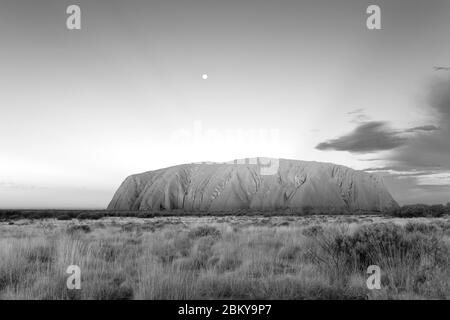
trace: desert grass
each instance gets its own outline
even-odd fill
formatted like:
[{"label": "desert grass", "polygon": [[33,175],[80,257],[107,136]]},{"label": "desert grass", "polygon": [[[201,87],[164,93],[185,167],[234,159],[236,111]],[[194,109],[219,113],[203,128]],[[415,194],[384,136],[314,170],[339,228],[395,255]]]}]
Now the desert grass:
[{"label": "desert grass", "polygon": [[[56,219],[4,221],[0,223],[0,299],[270,299],[450,299],[450,217],[399,219],[379,216],[239,217],[221,217],[159,217],[146,219],[109,217],[98,220]],[[368,290],[366,283],[368,265],[379,265],[382,271],[382,289]],[[67,290],[68,265],[78,265],[81,270],[81,290]]]}]

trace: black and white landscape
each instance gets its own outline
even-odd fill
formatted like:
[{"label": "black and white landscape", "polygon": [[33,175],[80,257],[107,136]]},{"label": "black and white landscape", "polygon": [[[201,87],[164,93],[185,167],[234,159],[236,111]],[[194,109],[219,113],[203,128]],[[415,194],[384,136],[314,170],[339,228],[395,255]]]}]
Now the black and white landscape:
[{"label": "black and white landscape", "polygon": [[0,3],[0,274],[0,300],[23,299],[450,299],[450,41],[450,2],[446,0],[300,0],[225,0],[163,0],[33,1],[19,0]]}]

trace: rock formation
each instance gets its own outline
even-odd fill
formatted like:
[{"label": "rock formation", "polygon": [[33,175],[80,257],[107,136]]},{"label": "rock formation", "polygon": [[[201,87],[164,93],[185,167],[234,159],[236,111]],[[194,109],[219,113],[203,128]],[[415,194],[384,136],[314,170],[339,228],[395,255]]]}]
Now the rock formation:
[{"label": "rock formation", "polygon": [[271,172],[262,163],[261,159],[269,160],[266,157],[231,163],[197,163],[180,165],[128,176],[116,192],[108,207],[109,210],[166,210],[181,209],[189,211],[229,211],[241,209],[261,210],[265,211],[285,209],[322,208],[337,210],[382,210],[398,206],[379,176],[362,171],[358,171],[336,164],[282,159],[278,160],[272,159],[272,170],[275,162],[277,167]]}]

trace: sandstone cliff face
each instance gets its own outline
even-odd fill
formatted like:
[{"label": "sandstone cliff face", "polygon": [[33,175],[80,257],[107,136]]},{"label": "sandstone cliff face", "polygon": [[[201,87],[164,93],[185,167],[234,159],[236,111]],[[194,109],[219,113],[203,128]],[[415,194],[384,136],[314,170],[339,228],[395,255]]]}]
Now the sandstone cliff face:
[{"label": "sandstone cliff face", "polygon": [[187,164],[128,176],[116,192],[108,207],[109,210],[167,210],[178,209],[206,211],[227,211],[239,209],[269,210],[294,209],[309,207],[356,210],[382,210],[397,206],[397,204],[388,191],[380,177],[361,171],[356,171],[343,166],[326,163],[277,159],[277,170],[272,174],[262,173],[260,163],[251,162],[246,164],[221,163],[201,164]]}]

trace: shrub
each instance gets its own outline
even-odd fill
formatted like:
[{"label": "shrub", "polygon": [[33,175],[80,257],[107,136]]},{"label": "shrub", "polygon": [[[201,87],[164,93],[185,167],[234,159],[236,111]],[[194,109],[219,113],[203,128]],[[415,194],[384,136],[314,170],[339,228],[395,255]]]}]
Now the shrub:
[{"label": "shrub", "polygon": [[438,232],[440,228],[435,224],[427,223],[408,222],[405,226],[405,230],[410,233],[417,232],[425,234],[432,234]]},{"label": "shrub", "polygon": [[7,286],[15,287],[23,281],[24,277],[30,270],[30,265],[26,261],[21,259],[17,261],[13,261],[9,258],[8,260],[0,261],[0,277],[0,292],[5,288],[9,287]]},{"label": "shrub", "polygon": [[221,237],[221,231],[216,228],[212,226],[204,225],[206,226],[200,226],[193,229],[189,231],[188,236],[189,238],[193,239],[210,236],[211,237],[217,239]]},{"label": "shrub", "polygon": [[400,207],[392,209],[389,213],[393,216],[400,217],[419,217],[428,215],[428,206],[420,204],[415,204],[417,205],[407,205]]},{"label": "shrub", "polygon": [[137,217],[142,218],[151,218],[155,217],[155,214],[151,212],[143,211],[144,212],[139,212],[137,213]]},{"label": "shrub", "polygon": [[99,257],[100,257],[106,261],[111,262],[115,261],[120,254],[120,250],[122,249],[123,251],[123,246],[114,245],[108,242],[102,242],[100,251],[98,253]]},{"label": "shrub", "polygon": [[195,259],[199,266],[199,268],[208,266],[207,265],[208,261],[211,257],[213,253],[212,248],[215,242],[215,239],[211,236],[207,236],[205,237],[201,237],[196,243],[192,249],[192,258]]},{"label": "shrub", "polygon": [[172,243],[165,242],[163,243],[155,243],[152,248],[152,254],[155,256],[164,264],[172,263],[173,260],[177,258],[178,254]]},{"label": "shrub", "polygon": [[102,284],[95,288],[93,294],[93,299],[98,300],[129,300],[133,299],[134,295],[133,289],[130,285],[125,282],[120,278],[116,277],[111,280],[105,284]]},{"label": "shrub", "polygon": [[178,269],[182,271],[198,271],[201,267],[201,265],[198,260],[192,257],[182,257],[177,259],[173,262],[173,266],[177,269]]},{"label": "shrub", "polygon": [[86,212],[84,212],[80,213],[77,217],[77,219],[82,220],[86,219],[90,219],[90,214]]},{"label": "shrub", "polygon": [[24,214],[22,211],[18,210],[0,210],[0,217],[1,219],[12,220],[19,219],[23,218]]},{"label": "shrub", "polygon": [[121,231],[124,232],[131,232],[135,231],[137,232],[141,230],[141,227],[139,225],[132,223],[127,223],[121,226]]},{"label": "shrub", "polygon": [[26,258],[28,262],[33,263],[49,263],[53,261],[55,254],[55,247],[47,245],[37,245],[39,246],[32,247],[29,252],[27,252]]},{"label": "shrub", "polygon": [[288,245],[280,249],[280,251],[278,253],[278,258],[284,260],[292,261],[300,257],[303,251],[302,247],[301,247],[297,245]]},{"label": "shrub", "polygon": [[302,214],[307,215],[311,215],[314,209],[312,206],[304,206],[302,209]]},{"label": "shrub", "polygon": [[322,226],[318,225],[313,226],[307,227],[302,230],[302,234],[305,236],[310,237],[315,237],[321,234],[323,234],[324,230]]},{"label": "shrub", "polygon": [[440,217],[446,213],[449,210],[441,204],[439,205],[434,205],[430,206],[423,204],[416,204],[414,205],[407,205],[397,208],[392,209],[389,213],[390,215],[398,217]]},{"label": "shrub", "polygon": [[34,220],[46,218],[46,216],[41,213],[35,212],[28,214],[28,218]]},{"label": "shrub", "polygon": [[442,239],[433,234],[417,232],[408,232],[399,225],[381,223],[361,226],[352,234],[338,230],[328,230],[314,239],[319,248],[307,251],[313,262],[326,269],[332,281],[337,281],[343,284],[352,273],[365,273],[369,265],[378,265],[387,276],[383,283],[398,289],[412,286],[411,282],[414,282],[414,276],[422,268],[427,266],[435,270],[446,269],[450,268],[450,248]]},{"label": "shrub", "polygon": [[72,218],[70,216],[66,215],[59,215],[61,216],[57,216],[57,220],[63,220],[61,221],[67,220],[71,220]]},{"label": "shrub", "polygon": [[91,228],[87,225],[72,225],[67,227],[66,232],[69,234],[73,234],[79,232],[89,233],[91,230]]},{"label": "shrub", "polygon": [[437,205],[434,205],[430,206],[430,210],[431,216],[436,217],[440,217],[446,213],[446,208],[441,204]]},{"label": "shrub", "polygon": [[191,239],[187,238],[185,234],[181,234],[183,235],[177,236],[173,239],[173,246],[181,256],[185,257],[190,255],[192,243]]},{"label": "shrub", "polygon": [[215,265],[215,267],[219,272],[223,272],[232,271],[236,269],[242,264],[242,260],[237,256],[238,255],[234,253],[232,254],[225,254],[221,256]]},{"label": "shrub", "polygon": [[96,213],[92,212],[93,213],[87,212],[81,212],[77,217],[77,219],[82,220],[90,219],[91,220],[97,220],[102,218],[104,216],[100,213]]}]

